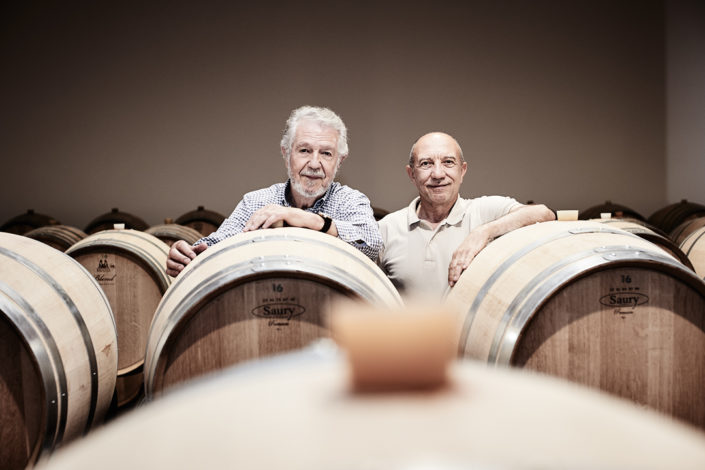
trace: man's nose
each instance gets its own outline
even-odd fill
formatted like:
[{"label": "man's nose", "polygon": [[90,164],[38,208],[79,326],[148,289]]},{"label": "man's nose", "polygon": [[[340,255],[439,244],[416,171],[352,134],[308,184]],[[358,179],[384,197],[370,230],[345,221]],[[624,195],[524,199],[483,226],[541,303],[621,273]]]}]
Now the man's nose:
[{"label": "man's nose", "polygon": [[439,161],[435,161],[431,170],[431,176],[434,178],[443,178],[445,175],[444,168],[441,162]]},{"label": "man's nose", "polygon": [[319,152],[317,151],[313,151],[309,160],[308,165],[311,167],[317,168],[320,167],[321,162],[321,158]]}]

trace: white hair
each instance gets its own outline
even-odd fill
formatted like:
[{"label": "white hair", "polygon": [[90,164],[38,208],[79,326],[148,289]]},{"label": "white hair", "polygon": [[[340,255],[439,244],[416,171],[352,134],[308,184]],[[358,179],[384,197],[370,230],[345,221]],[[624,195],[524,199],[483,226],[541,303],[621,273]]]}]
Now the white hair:
[{"label": "white hair", "polygon": [[340,117],[334,112],[328,108],[308,106],[302,106],[292,111],[292,112],[286,123],[286,126],[280,143],[281,147],[285,149],[286,157],[290,156],[293,140],[296,133],[296,128],[301,120],[309,120],[317,123],[320,125],[330,127],[336,130],[338,134],[337,145],[337,152],[340,159],[348,155],[347,130],[345,125]]}]

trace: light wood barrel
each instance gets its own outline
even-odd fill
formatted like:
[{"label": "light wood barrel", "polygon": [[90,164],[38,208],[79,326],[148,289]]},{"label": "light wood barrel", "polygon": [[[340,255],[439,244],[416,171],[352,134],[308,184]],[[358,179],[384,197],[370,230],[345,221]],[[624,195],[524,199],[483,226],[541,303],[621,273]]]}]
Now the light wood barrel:
[{"label": "light wood barrel", "polygon": [[529,371],[492,369],[467,360],[450,370],[451,386],[423,392],[353,394],[348,387],[348,373],[342,360],[324,358],[307,360],[294,354],[250,366],[238,367],[214,378],[187,387],[140,408],[48,461],[45,470],[121,470],[127,468],[166,468],[174,470],[199,468],[296,469],[319,470],[342,469],[541,469],[700,470],[705,467],[705,436],[694,429],[605,394]]},{"label": "light wood barrel", "polygon": [[79,436],[104,419],[114,394],[117,368],[117,348],[116,329],[109,303],[97,283],[84,268],[68,256],[39,242],[23,236],[0,233],[0,358],[0,467],[14,469],[24,468],[61,444]]},{"label": "light wood barrel", "polygon": [[621,229],[638,236],[653,243],[673,256],[690,269],[694,270],[693,266],[691,261],[674,241],[658,232],[661,231],[654,227],[650,227],[642,221],[627,219],[591,219],[592,222],[602,223],[611,227]]},{"label": "light wood barrel", "polygon": [[621,396],[700,426],[705,426],[705,400],[701,397],[705,384],[705,297],[705,283],[691,271],[655,245],[634,235],[591,222],[547,222],[522,228],[500,237],[481,251],[448,295],[447,301],[461,313],[462,323],[459,350],[460,355],[492,363],[519,366],[558,376]]},{"label": "light wood barrel", "polygon": [[172,281],[165,271],[169,247],[153,235],[134,230],[107,230],[89,236],[73,246],[66,252],[84,266],[96,279],[110,301],[117,325],[119,358],[118,381],[118,405],[123,406],[138,397],[142,390],[142,370],[149,326],[158,304]]},{"label": "light wood barrel", "polygon": [[86,237],[86,233],[79,229],[71,226],[63,225],[50,225],[37,228],[26,233],[25,236],[36,240],[46,244],[60,251],[65,251],[73,245]]},{"label": "light wood barrel", "polygon": [[202,237],[202,234],[195,229],[183,225],[171,223],[167,223],[149,227],[145,232],[157,237],[169,246],[179,240],[185,240],[190,246]]},{"label": "light wood barrel", "polygon": [[691,233],[682,243],[680,247],[692,262],[696,273],[702,278],[705,279],[705,227],[701,227],[701,228]]},{"label": "light wood barrel", "polygon": [[679,225],[669,234],[670,237],[679,247],[687,237],[692,233],[705,226],[705,216],[688,219]]},{"label": "light wood barrel", "polygon": [[329,334],[324,314],[331,300],[340,295],[386,305],[401,305],[398,292],[380,269],[363,254],[338,238],[301,228],[280,228],[242,233],[210,247],[187,266],[165,294],[155,314],[150,330],[145,361],[145,390],[148,398],[173,385],[238,362],[302,347],[315,339]]}]

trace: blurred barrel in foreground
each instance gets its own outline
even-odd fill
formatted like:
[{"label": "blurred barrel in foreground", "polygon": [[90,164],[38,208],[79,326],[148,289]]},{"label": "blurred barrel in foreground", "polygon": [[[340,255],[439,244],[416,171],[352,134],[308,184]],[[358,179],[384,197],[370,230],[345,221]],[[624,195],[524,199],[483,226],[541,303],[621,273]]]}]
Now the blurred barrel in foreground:
[{"label": "blurred barrel in foreground", "polygon": [[164,224],[156,225],[148,228],[145,232],[158,238],[169,246],[179,240],[185,240],[190,246],[202,237],[201,233],[194,229],[183,225],[172,223],[166,223]]},{"label": "blurred barrel in foreground", "polygon": [[314,339],[329,335],[324,312],[333,298],[340,295],[386,305],[399,305],[401,301],[397,291],[381,270],[361,252],[335,237],[300,228],[280,228],[242,233],[208,248],[181,272],[164,296],[155,314],[150,330],[145,361],[145,388],[147,397],[173,385],[241,361],[303,347]]},{"label": "blurred barrel in foreground", "polygon": [[41,227],[51,225],[57,225],[61,223],[52,217],[44,214],[35,213],[33,209],[29,209],[27,212],[14,217],[4,223],[0,228],[0,232],[6,232],[16,234],[23,235],[32,230]]},{"label": "blurred barrel in foreground", "polygon": [[705,279],[705,227],[701,227],[701,228],[693,232],[682,242],[681,247],[683,251],[689,258],[693,264],[695,272],[701,277]]},{"label": "blurred barrel in foreground", "polygon": [[675,203],[658,210],[648,218],[648,222],[664,231],[665,233],[669,234],[678,226],[687,220],[694,218],[705,216],[705,206],[701,204],[690,202],[683,198],[679,203]]},{"label": "blurred barrel in foreground", "polygon": [[115,326],[109,304],[97,283],[81,266],[68,256],[37,241],[16,235],[0,233],[0,358],[0,460],[2,468],[20,469],[34,462],[43,453],[51,451],[62,443],[79,436],[101,421],[109,407],[114,393],[117,364],[117,343]]},{"label": "blurred barrel in foreground", "polygon": [[225,219],[223,215],[214,211],[205,209],[204,206],[199,206],[196,210],[185,213],[176,219],[176,223],[190,227],[196,230],[204,236],[209,235],[219,227]]},{"label": "blurred barrel in foreground", "polygon": [[705,401],[701,398],[705,383],[705,317],[705,283],[691,271],[655,245],[634,235],[590,222],[548,222],[522,228],[500,237],[481,251],[448,295],[447,301],[462,314],[463,324],[459,344],[459,354],[491,363],[530,368],[610,392],[705,428]]},{"label": "blurred barrel in foreground", "polygon": [[132,230],[107,230],[89,236],[73,246],[66,252],[84,266],[96,279],[110,301],[117,325],[119,354],[118,383],[118,405],[123,406],[138,397],[142,389],[142,370],[149,326],[159,301],[171,282],[171,278],[165,272],[168,253],[168,246],[157,238],[143,232]]},{"label": "blurred barrel in foreground", "polygon": [[645,221],[645,217],[633,209],[623,205],[613,203],[609,200],[602,204],[593,206],[580,212],[580,219],[584,220],[600,218],[602,213],[610,213],[613,218],[628,218]]},{"label": "blurred barrel in foreground", "polygon": [[51,225],[37,228],[26,233],[25,236],[34,239],[63,252],[76,243],[85,238],[88,234],[77,228],[65,225]]},{"label": "blurred barrel in foreground", "polygon": [[649,227],[647,223],[628,219],[593,219],[590,221],[600,223],[629,232],[655,244],[676,258],[687,267],[694,270],[691,260],[686,255],[675,242],[666,236],[659,233],[659,229]]},{"label": "blurred barrel in foreground", "polygon": [[348,387],[348,373],[343,360],[298,353],[235,368],[219,376],[187,387],[137,410],[59,454],[46,464],[44,470],[120,470],[134,468],[162,468],[174,470],[201,468],[244,468],[251,470],[298,468],[310,470],[351,469],[534,469],[553,470],[578,469],[700,470],[705,467],[705,437],[694,429],[612,397],[564,381],[523,371],[491,369],[467,360],[451,369],[451,386],[431,391],[402,391],[398,393],[352,393]]},{"label": "blurred barrel in foreground", "polygon": [[105,230],[110,230],[114,228],[115,224],[123,224],[125,229],[131,229],[141,231],[148,229],[148,225],[144,220],[137,216],[121,211],[117,208],[113,208],[110,212],[101,215],[95,218],[85,227],[84,231],[88,234],[93,234]]}]

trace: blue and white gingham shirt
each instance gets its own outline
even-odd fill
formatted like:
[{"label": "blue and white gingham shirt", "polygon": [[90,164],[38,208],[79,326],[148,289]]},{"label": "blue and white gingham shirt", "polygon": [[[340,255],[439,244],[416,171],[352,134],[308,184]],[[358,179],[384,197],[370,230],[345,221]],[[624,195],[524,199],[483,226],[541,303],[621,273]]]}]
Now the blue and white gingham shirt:
[{"label": "blue and white gingham shirt", "polygon": [[[316,213],[320,212],[332,218],[337,229],[339,238],[358,249],[372,260],[376,260],[378,253],[382,246],[382,238],[368,198],[361,192],[346,186],[333,182],[325,194],[305,211]],[[210,246],[242,231],[252,214],[266,205],[273,204],[290,207],[290,180],[245,194],[232,213],[215,232],[197,241],[194,245],[204,242]]]}]

